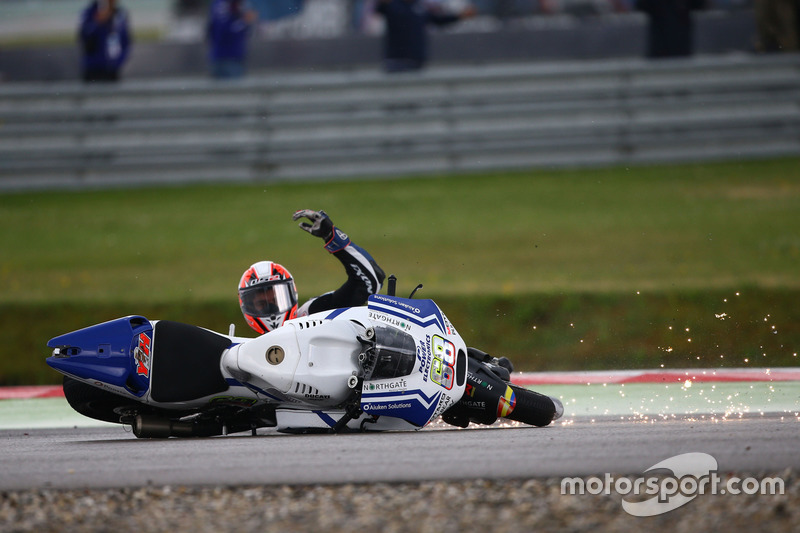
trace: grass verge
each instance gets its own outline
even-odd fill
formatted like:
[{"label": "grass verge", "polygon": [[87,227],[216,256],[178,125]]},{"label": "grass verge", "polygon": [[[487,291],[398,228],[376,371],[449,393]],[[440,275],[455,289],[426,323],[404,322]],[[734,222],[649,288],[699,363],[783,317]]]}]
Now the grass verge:
[{"label": "grass verge", "polygon": [[303,299],[328,291],[344,281],[341,266],[323,250],[321,242],[298,229],[289,217],[298,208],[326,209],[336,223],[376,258],[386,272],[398,275],[401,296],[419,282],[426,286],[420,296],[436,299],[470,344],[513,359],[521,370],[759,365],[797,365],[800,240],[800,158],[676,165],[558,170],[325,183],[229,185],[0,194],[0,359],[0,384],[50,383],[57,378],[43,363],[49,337],[126,314],[173,319],[224,331],[232,321],[245,328],[236,303],[235,286],[243,270],[256,260],[273,259],[290,268]]},{"label": "grass verge", "polygon": [[[608,294],[530,294],[513,297],[493,296],[434,296],[467,343],[494,354],[508,356],[520,371],[712,367],[762,367],[797,366],[800,347],[800,323],[795,318],[800,291],[779,291],[750,288],[737,291],[691,291],[678,293]],[[60,375],[46,366],[43,359],[50,353],[45,344],[49,338],[69,331],[128,314],[141,314],[150,318],[179,320],[225,333],[232,322],[240,335],[249,336],[251,332],[244,322],[235,301],[219,301],[197,304],[188,302],[176,304],[104,305],[71,304],[52,309],[41,306],[0,305],[0,331],[6,347],[15,346],[14,357],[4,357],[1,385],[60,383]]]}]

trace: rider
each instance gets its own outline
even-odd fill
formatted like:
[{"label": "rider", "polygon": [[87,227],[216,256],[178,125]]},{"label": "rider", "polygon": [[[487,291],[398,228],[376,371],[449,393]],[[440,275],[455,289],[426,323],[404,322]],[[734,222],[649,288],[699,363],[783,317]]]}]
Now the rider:
[{"label": "rider", "polygon": [[[311,299],[299,307],[295,282],[288,270],[280,264],[269,261],[261,261],[254,264],[242,275],[238,289],[240,306],[247,322],[256,332],[263,334],[280,327],[286,320],[328,310],[363,305],[370,295],[379,293],[385,278],[384,272],[366,251],[353,243],[347,235],[334,225],[325,212],[305,209],[295,212],[292,218],[296,221],[302,218],[310,220],[311,224],[304,221],[299,224],[300,228],[317,237],[324,239],[326,249],[342,262],[349,278],[340,288]],[[486,371],[507,383],[514,368],[506,357],[497,358],[469,346],[467,350],[470,361],[470,382],[475,375],[475,383],[484,382],[480,377],[482,371],[485,379],[493,379]],[[459,402],[443,415],[443,420],[451,424],[464,427],[472,420],[491,424],[497,417],[496,407],[487,402],[474,402],[471,395],[465,402]]]},{"label": "rider", "polygon": [[295,212],[291,218],[295,221],[306,217],[311,223],[302,220],[298,226],[312,235],[323,239],[327,250],[343,264],[348,277],[346,282],[339,288],[311,299],[298,308],[298,296],[294,280],[290,272],[280,264],[270,261],[261,261],[253,264],[243,273],[238,288],[240,307],[247,322],[256,332],[263,334],[280,327],[286,320],[326,310],[363,305],[369,296],[379,292],[385,278],[384,272],[366,251],[352,242],[349,236],[336,227],[325,212],[303,209]]}]

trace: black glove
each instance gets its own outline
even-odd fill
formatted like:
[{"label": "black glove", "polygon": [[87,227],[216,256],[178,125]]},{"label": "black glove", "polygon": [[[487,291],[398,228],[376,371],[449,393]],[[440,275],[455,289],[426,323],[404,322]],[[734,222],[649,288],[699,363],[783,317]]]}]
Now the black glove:
[{"label": "black glove", "polygon": [[295,222],[304,217],[310,220],[311,224],[304,221],[299,223],[299,227],[314,236],[322,238],[327,242],[331,239],[334,226],[332,221],[324,211],[315,211],[307,209],[303,209],[295,212],[292,217]]}]

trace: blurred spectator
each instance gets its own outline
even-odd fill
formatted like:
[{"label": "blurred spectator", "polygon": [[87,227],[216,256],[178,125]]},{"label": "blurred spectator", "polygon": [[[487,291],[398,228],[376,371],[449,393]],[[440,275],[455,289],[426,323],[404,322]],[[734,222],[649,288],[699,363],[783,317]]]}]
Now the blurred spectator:
[{"label": "blurred spectator", "polygon": [[659,58],[685,56],[693,55],[693,28],[692,11],[701,9],[705,7],[705,0],[636,0],[636,8],[646,14],[648,18],[647,56],[651,58]]},{"label": "blurred spectator", "polygon": [[423,68],[428,58],[428,45],[427,24],[445,26],[475,15],[475,10],[471,5],[459,13],[450,13],[443,10],[441,5],[433,4],[425,0],[377,0],[376,11],[384,16],[386,23],[383,54],[385,70],[390,73],[419,70]]},{"label": "blurred spectator", "polygon": [[205,17],[208,11],[208,0],[175,0],[174,7],[174,12],[177,17],[192,16],[201,16]]},{"label": "blurred spectator", "polygon": [[799,50],[798,35],[800,20],[800,2],[796,0],[755,0],[754,4],[758,34],[757,49],[762,52],[795,51]]},{"label": "blurred spectator", "polygon": [[90,82],[103,81],[117,81],[122,67],[128,57],[131,41],[127,14],[123,8],[117,5],[117,0],[93,0],[82,13],[79,31],[79,38],[82,48],[82,72],[84,81]]},{"label": "blurred spectator", "polygon": [[210,48],[209,55],[212,76],[219,79],[226,79],[239,78],[245,75],[247,52],[247,40],[252,26],[257,18],[257,14],[250,6],[246,0],[212,0],[207,28],[207,34]]}]

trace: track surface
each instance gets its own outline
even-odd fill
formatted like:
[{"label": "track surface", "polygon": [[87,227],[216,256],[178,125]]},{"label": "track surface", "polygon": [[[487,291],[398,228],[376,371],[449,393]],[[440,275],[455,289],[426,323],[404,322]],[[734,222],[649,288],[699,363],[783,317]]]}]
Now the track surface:
[{"label": "track surface", "polygon": [[657,463],[681,453],[703,452],[716,458],[719,472],[779,473],[788,468],[800,470],[800,382],[795,369],[767,376],[737,374],[739,381],[726,382],[718,375],[705,378],[702,372],[685,375],[652,374],[645,384],[639,374],[560,376],[545,376],[561,385],[551,385],[539,375],[535,390],[561,399],[565,406],[565,418],[544,429],[506,423],[489,427],[473,425],[466,431],[439,423],[418,432],[332,435],[286,435],[264,428],[255,436],[246,434],[200,439],[139,440],[121,426],[94,421],[71,411],[63,396],[0,400],[0,490],[43,488],[91,488],[178,485],[204,485],[357,483],[472,479],[513,479],[618,474],[641,474]]},{"label": "track surface", "polygon": [[120,427],[72,428],[0,431],[0,490],[49,487],[64,488],[94,488],[154,485],[213,485],[419,481],[484,478],[496,479],[588,475],[607,473],[636,474],[669,457],[685,452],[704,452],[717,458],[720,472],[780,472],[787,468],[800,469],[800,454],[796,453],[800,427],[797,417],[781,413],[769,413],[733,419],[677,418],[644,421],[622,420],[618,417],[580,417],[546,428],[518,427],[496,427],[462,430],[439,426],[418,432],[338,435],[285,435],[270,431],[249,435],[200,439],[138,440]]}]

